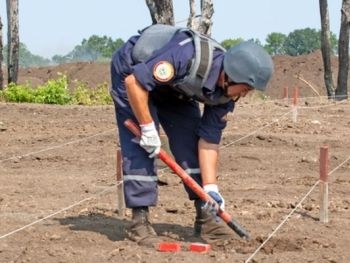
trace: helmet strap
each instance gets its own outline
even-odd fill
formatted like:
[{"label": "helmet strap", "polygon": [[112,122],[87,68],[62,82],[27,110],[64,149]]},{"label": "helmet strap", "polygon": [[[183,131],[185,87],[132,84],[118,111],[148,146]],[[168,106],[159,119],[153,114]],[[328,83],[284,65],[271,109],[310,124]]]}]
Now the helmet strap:
[{"label": "helmet strap", "polygon": [[[237,83],[229,79],[228,75],[226,73],[225,76],[225,80],[223,86],[224,94],[226,97],[230,97],[228,95],[228,87],[237,84]],[[240,98],[240,96],[238,96],[232,101],[237,102]]]},{"label": "helmet strap", "polygon": [[224,91],[224,95],[227,97],[229,97],[227,92],[228,90],[228,88],[230,85],[229,81],[228,76],[226,73],[224,76],[224,80],[223,87],[222,87]]},{"label": "helmet strap", "polygon": [[222,88],[223,88],[224,92],[224,94],[226,97],[230,97],[228,95],[228,88],[229,86],[227,82],[225,81]]}]

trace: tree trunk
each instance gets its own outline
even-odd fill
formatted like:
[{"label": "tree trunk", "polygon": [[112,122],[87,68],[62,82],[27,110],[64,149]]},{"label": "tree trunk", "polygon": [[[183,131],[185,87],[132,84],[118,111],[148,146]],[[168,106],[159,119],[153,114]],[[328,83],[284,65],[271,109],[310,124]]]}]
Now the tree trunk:
[{"label": "tree trunk", "polygon": [[330,32],[329,18],[328,5],[327,0],[319,0],[320,11],[321,23],[321,48],[324,67],[324,79],[328,97],[328,99],[330,99],[334,98],[334,89],[332,73],[331,59],[331,55]]},{"label": "tree trunk", "polygon": [[165,24],[174,25],[174,17],[173,4],[172,0],[146,0],[146,3],[149,9],[151,16],[152,20],[152,24]]},{"label": "tree trunk", "polygon": [[[212,21],[211,19],[214,12],[212,0],[201,0],[201,15],[196,16],[195,7],[195,0],[189,0],[190,6],[190,15],[188,19],[187,27],[198,31],[204,34],[211,35]],[[146,0],[146,3],[149,9],[151,16],[153,24],[167,24],[174,25],[174,17],[173,4],[172,0]]]},{"label": "tree trunk", "polygon": [[2,35],[3,37],[2,30],[3,26],[1,18],[1,15],[0,17],[0,90],[3,90],[4,85],[3,81],[4,83],[4,77],[2,68],[3,62],[3,39]]},{"label": "tree trunk", "polygon": [[212,0],[201,0],[201,15],[196,16],[195,5],[196,7],[195,0],[191,0],[189,1],[190,5],[190,15],[188,19],[187,27],[200,32],[209,36],[211,35],[212,24],[212,16],[214,12],[213,4]]},{"label": "tree trunk", "polygon": [[349,30],[350,0],[342,0],[341,19],[341,23],[339,39],[338,48],[339,63],[339,67],[337,87],[335,92],[335,96],[336,100],[343,100],[348,98],[347,91],[348,76],[349,60]]},{"label": "tree trunk", "polygon": [[8,70],[8,83],[17,83],[18,74],[19,58],[19,30],[18,7],[18,0],[6,0],[7,7],[7,11],[8,31],[8,56],[7,60]]}]

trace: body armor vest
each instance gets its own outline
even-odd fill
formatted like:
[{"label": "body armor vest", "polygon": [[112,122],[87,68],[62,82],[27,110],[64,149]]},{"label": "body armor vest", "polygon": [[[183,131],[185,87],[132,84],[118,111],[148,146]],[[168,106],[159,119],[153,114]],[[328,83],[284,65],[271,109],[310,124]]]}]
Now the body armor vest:
[{"label": "body armor vest", "polygon": [[188,73],[185,78],[170,85],[176,90],[188,97],[210,105],[215,105],[227,103],[231,98],[224,96],[224,93],[215,99],[208,99],[203,93],[202,87],[207,79],[210,71],[213,59],[213,50],[217,48],[225,52],[225,49],[214,40],[204,35],[187,28],[182,28],[161,24],[155,24],[143,30],[140,37],[136,43],[132,51],[132,56],[135,63],[139,63],[144,61],[157,51],[167,44],[177,32],[186,32],[190,34],[188,39],[181,41],[179,45],[185,45],[193,40],[195,48],[195,55],[193,59]]}]

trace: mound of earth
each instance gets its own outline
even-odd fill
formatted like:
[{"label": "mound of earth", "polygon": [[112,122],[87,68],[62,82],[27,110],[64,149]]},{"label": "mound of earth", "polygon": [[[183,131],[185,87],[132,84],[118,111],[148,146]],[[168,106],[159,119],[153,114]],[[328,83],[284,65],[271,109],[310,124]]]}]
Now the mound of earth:
[{"label": "mound of earth", "polygon": [[[290,97],[294,88],[298,86],[300,96],[305,97],[326,96],[326,91],[324,83],[324,76],[322,56],[320,50],[310,54],[296,57],[286,56],[276,56],[273,58],[275,67],[275,71],[271,81],[266,91],[266,95],[274,99],[282,98],[284,95],[284,89],[288,87]],[[47,80],[57,78],[57,73],[62,73],[66,74],[71,82],[77,81],[81,81],[87,84],[91,87],[95,87],[100,84],[105,83],[110,84],[110,67],[109,63],[81,62],[76,63],[69,63],[56,66],[20,69],[19,74],[19,83],[29,82],[34,86],[45,83]],[[337,59],[333,57],[332,64],[334,74],[333,78],[336,79],[338,68]]]}]

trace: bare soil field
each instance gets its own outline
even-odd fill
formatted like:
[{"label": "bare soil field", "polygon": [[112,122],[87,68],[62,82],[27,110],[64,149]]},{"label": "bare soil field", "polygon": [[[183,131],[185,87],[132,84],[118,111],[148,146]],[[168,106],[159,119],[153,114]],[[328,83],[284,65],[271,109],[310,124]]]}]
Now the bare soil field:
[{"label": "bare soil field", "polygon": [[[180,179],[159,161],[159,205],[151,209],[152,218],[156,231],[182,244],[182,251],[174,253],[139,247],[127,239],[124,230],[131,223],[130,210],[123,215],[117,214],[116,151],[118,145],[113,106],[66,106],[0,103],[0,262],[186,262],[328,262],[337,263],[350,261],[349,243],[350,239],[350,160],[350,105],[348,101],[338,102],[327,101],[324,97],[323,76],[319,53],[301,58],[275,58],[276,72],[268,93],[270,99],[264,101],[255,97],[242,99],[231,116],[221,146],[219,185],[226,202],[226,209],[251,235],[251,240],[243,240],[237,235],[230,241],[214,245],[209,253],[197,253],[188,251],[188,246],[191,242],[192,228],[195,213],[192,203],[188,200]],[[109,80],[108,65],[79,64],[66,66],[22,70],[20,79],[42,82],[56,71],[69,73],[70,79],[78,79],[97,84]],[[329,223],[323,223],[319,221],[320,205],[320,147],[327,145],[329,150]],[[300,88],[300,97],[295,117],[290,99],[281,99],[282,89],[286,86]],[[308,84],[296,78],[296,74],[302,75]],[[317,89],[319,97],[310,87]]]}]

